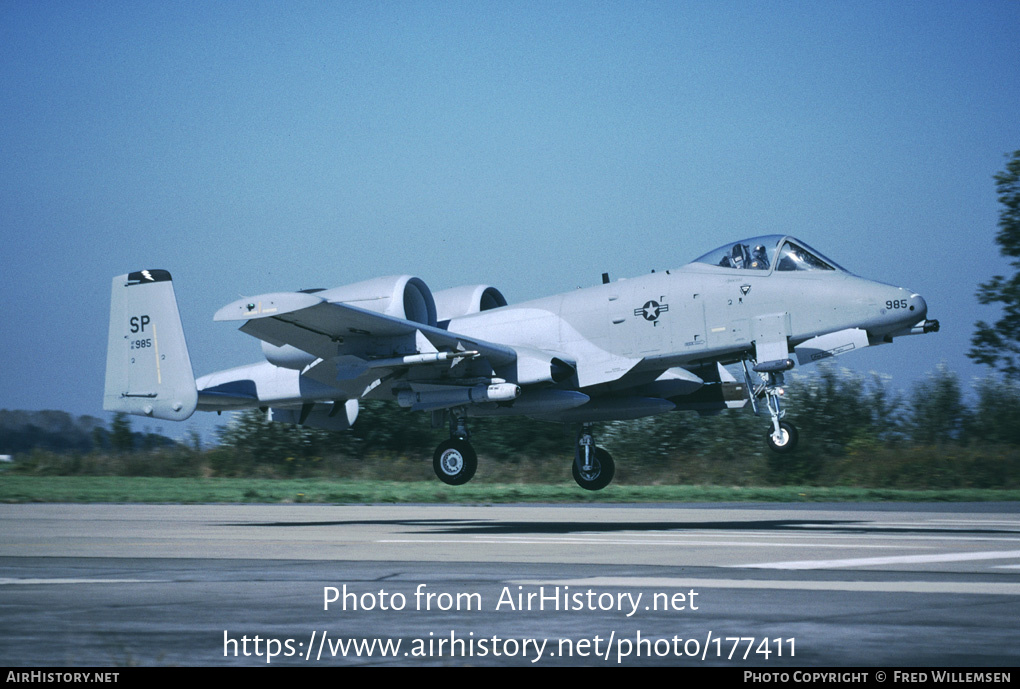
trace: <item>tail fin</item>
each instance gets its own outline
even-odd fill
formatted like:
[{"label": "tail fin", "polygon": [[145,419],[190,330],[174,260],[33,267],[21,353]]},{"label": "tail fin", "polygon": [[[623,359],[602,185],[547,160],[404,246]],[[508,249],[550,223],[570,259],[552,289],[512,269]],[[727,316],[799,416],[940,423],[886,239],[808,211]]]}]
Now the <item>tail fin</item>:
[{"label": "tail fin", "polygon": [[179,421],[189,418],[197,407],[197,390],[173,288],[170,273],[164,270],[144,270],[113,278],[104,400],[104,409]]}]

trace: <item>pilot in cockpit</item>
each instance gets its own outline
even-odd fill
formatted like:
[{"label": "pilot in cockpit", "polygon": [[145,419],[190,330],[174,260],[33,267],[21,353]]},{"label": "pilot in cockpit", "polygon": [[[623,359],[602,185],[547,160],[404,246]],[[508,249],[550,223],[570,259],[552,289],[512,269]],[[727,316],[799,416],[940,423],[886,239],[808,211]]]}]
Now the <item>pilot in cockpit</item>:
[{"label": "pilot in cockpit", "polygon": [[752,253],[750,262],[747,267],[752,269],[765,270],[769,270],[769,262],[766,249],[764,246],[759,244],[755,248]]},{"label": "pilot in cockpit", "polygon": [[748,246],[743,244],[737,243],[732,248],[729,254],[723,257],[719,264],[720,266],[729,268],[746,269],[768,270],[769,264],[766,250],[764,246],[759,244],[754,248],[753,252],[749,251]]}]

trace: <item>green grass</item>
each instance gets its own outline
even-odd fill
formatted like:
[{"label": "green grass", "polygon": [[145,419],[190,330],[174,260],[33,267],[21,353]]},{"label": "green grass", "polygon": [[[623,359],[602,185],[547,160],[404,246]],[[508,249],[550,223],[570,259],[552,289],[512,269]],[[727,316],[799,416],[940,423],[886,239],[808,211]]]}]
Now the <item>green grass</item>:
[{"label": "green grass", "polygon": [[957,489],[953,490],[914,490],[867,488],[680,486],[674,485],[612,485],[600,492],[586,492],[572,483],[546,484],[496,483],[475,482],[454,488],[435,480],[401,482],[373,480],[184,478],[77,476],[27,476],[0,474],[0,502],[13,503],[45,502],[74,503],[303,503],[350,504],[397,503],[456,503],[471,504],[528,503],[791,502],[830,502],[930,501],[935,502],[1020,501],[1020,490]]}]

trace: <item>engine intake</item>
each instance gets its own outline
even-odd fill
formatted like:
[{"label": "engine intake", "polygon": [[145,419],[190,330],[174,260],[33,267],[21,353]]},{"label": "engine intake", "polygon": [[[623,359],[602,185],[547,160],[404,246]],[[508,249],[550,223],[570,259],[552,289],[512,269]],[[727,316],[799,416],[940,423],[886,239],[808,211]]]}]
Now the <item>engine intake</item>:
[{"label": "engine intake", "polygon": [[381,277],[319,292],[315,295],[328,301],[341,303],[432,326],[437,324],[437,312],[435,299],[425,282],[418,278],[405,275]]}]

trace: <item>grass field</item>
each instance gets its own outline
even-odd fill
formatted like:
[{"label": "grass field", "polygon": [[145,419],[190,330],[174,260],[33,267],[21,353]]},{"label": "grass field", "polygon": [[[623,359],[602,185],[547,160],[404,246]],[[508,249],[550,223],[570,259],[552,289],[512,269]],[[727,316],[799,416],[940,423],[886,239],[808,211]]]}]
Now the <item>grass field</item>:
[{"label": "grass field", "polygon": [[613,485],[599,492],[584,491],[571,482],[561,484],[473,483],[454,487],[435,481],[401,481],[301,479],[186,478],[77,476],[24,476],[0,474],[0,502],[13,503],[41,502],[80,503],[299,503],[342,504],[403,503],[448,503],[485,504],[525,502],[558,503],[787,502],[836,502],[930,501],[956,502],[1020,500],[1020,490],[961,489],[957,490],[917,490],[804,487],[757,487]]}]

